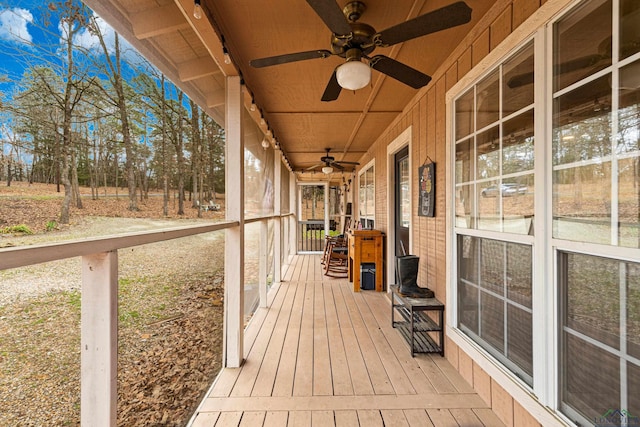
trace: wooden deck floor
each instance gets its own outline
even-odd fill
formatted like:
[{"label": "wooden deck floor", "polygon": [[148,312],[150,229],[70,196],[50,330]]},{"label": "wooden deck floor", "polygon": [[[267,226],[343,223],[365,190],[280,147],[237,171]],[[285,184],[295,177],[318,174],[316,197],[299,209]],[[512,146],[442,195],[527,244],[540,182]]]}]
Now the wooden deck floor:
[{"label": "wooden deck floor", "polygon": [[397,331],[391,327],[390,302],[386,295],[370,291],[355,293],[347,279],[332,279],[322,275],[319,256],[313,255],[296,256],[284,277],[285,281],[270,293],[272,301],[269,309],[258,309],[245,334],[245,362],[241,368],[223,369],[194,419],[193,426],[418,426],[503,426],[498,418],[447,361],[438,355],[418,355],[411,357],[408,345]]}]

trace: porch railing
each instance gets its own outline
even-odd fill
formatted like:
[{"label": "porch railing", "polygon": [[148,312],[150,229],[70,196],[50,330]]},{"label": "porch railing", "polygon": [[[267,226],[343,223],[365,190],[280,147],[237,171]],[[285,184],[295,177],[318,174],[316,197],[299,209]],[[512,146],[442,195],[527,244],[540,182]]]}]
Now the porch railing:
[{"label": "porch railing", "polygon": [[[117,390],[116,386],[117,374],[117,362],[118,250],[135,246],[154,243],[222,230],[233,229],[241,224],[237,221],[224,221],[212,224],[179,227],[78,240],[0,249],[0,270],[4,270],[81,256],[82,281],[81,302],[81,425],[95,425],[114,426],[116,420]],[[284,214],[247,220],[245,224],[258,221],[265,224],[272,219],[286,219],[294,214]],[[266,299],[266,279],[260,283],[260,297]],[[261,264],[266,262],[266,255],[261,254]],[[265,252],[265,243],[261,243],[261,252]]]},{"label": "porch railing", "polygon": [[309,220],[305,221],[298,221],[298,251],[305,252],[313,252],[322,251],[324,247],[325,233],[325,224],[324,220]]}]

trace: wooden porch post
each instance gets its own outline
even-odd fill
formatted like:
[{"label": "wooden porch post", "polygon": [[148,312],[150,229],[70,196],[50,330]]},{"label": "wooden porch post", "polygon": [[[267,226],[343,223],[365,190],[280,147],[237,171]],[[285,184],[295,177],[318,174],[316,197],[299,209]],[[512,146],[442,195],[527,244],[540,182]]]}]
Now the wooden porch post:
[{"label": "wooden porch post", "polygon": [[223,367],[239,367],[243,359],[244,313],[244,144],[242,130],[242,90],[239,76],[228,76],[226,80],[225,132],[226,136],[225,155],[226,220],[239,221],[239,226],[231,228],[225,230],[225,274]]},{"label": "wooden porch post", "polygon": [[81,323],[81,426],[115,426],[117,410],[117,313],[118,263],[117,251],[82,256]]},{"label": "wooden porch post", "polygon": [[275,215],[274,224],[274,283],[279,283],[281,280],[282,256],[281,252],[282,244],[282,220],[279,215],[281,215],[281,195],[282,187],[281,176],[282,158],[280,150],[276,150],[274,154],[274,217]]},{"label": "wooden porch post", "polygon": [[298,206],[297,199],[298,190],[296,181],[295,174],[291,173],[290,176],[290,183],[289,187],[290,195],[289,201],[290,207],[290,212],[294,213],[294,215],[289,216],[290,225],[289,230],[289,237],[290,241],[289,250],[289,256],[297,255],[297,243],[298,225],[297,223],[299,213],[297,207]]}]

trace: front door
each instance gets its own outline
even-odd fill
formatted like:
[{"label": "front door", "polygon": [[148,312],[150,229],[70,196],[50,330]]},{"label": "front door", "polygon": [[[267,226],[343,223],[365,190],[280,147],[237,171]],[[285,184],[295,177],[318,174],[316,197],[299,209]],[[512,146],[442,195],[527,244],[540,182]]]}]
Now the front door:
[{"label": "front door", "polygon": [[410,217],[411,219],[410,204],[410,170],[408,145],[395,154],[394,168],[395,178],[395,198],[395,252],[396,256],[404,255],[409,253]]}]

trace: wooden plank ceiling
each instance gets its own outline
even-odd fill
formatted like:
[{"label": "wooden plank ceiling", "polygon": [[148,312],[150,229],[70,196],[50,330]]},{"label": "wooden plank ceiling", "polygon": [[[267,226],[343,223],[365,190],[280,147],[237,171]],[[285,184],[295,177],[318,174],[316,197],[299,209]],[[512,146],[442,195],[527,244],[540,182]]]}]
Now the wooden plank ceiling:
[{"label": "wooden plank ceiling", "polygon": [[[257,107],[251,114],[259,124],[264,117],[263,132],[270,128],[294,170],[301,170],[319,163],[325,148],[331,148],[335,160],[358,161],[410,101],[419,91],[373,69],[371,84],[357,91],[343,90],[336,101],[322,103],[321,98],[333,70],[345,60],[338,55],[263,68],[254,68],[249,65],[249,60],[290,53],[323,49],[331,50],[331,32],[305,0],[240,1],[236,0],[201,0],[204,17],[199,20],[193,18],[194,0],[85,0],[85,2],[220,123],[224,125],[224,76],[240,75],[246,86],[245,101],[248,108],[253,100]],[[371,55],[386,55],[431,76],[450,53],[495,0],[464,0],[472,10],[472,22],[384,48],[378,47]],[[364,0],[366,9],[359,21],[370,25],[379,31],[452,3],[454,0]],[[232,62],[226,65],[223,50],[228,50]],[[317,179],[323,176],[307,174],[298,177]],[[343,7],[348,1],[338,0],[339,7]]]}]

